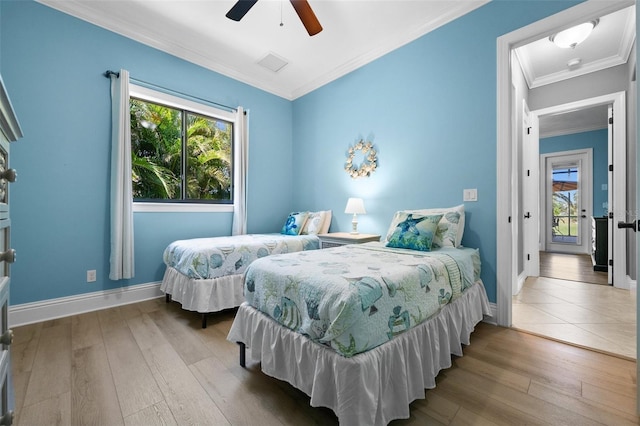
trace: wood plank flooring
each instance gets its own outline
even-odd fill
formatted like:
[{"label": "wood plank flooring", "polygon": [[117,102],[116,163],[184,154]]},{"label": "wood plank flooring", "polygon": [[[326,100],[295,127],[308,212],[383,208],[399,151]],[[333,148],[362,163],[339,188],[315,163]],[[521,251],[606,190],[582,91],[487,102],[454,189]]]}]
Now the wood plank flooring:
[{"label": "wood plank flooring", "polygon": [[571,254],[557,253],[540,251],[540,276],[545,277],[576,281],[594,284],[598,284],[607,285],[608,276],[607,272],[598,271],[594,271],[591,256],[587,254]]},{"label": "wood plank flooring", "polygon": [[[238,366],[238,346],[225,339],[236,312],[232,310],[210,316],[208,328],[202,330],[199,315],[181,309],[178,303],[166,304],[162,298],[149,301],[15,328],[15,339],[11,349],[17,425],[277,425],[338,424],[330,409],[309,407],[309,397],[287,384],[264,375],[256,362],[248,360],[247,369]],[[640,422],[635,409],[637,363],[481,322],[471,337],[471,345],[465,348],[463,357],[454,357],[452,368],[440,372],[435,389],[426,391],[426,398],[411,403],[411,418],[391,422],[395,425],[521,425],[525,424],[572,425],[632,425]]]}]

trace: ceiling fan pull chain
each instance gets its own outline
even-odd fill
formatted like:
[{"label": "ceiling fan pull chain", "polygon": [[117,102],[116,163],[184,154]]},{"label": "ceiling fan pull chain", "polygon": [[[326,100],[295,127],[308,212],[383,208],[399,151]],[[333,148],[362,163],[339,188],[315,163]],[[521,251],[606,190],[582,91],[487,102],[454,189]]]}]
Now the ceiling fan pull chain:
[{"label": "ceiling fan pull chain", "polygon": [[280,27],[283,27],[283,18],[282,20],[283,14],[283,7],[282,5],[284,0],[281,0],[280,5],[280,19]]}]

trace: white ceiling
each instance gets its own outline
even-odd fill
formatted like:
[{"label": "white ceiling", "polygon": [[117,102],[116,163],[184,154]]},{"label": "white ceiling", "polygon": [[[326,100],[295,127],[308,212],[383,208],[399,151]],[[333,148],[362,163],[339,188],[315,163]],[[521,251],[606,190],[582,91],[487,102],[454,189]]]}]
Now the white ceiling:
[{"label": "white ceiling", "polygon": [[[296,99],[449,22],[485,4],[487,0],[308,0],[324,30],[313,37],[308,35],[288,0],[259,0],[239,23],[224,17],[237,0],[37,0],[43,4],[266,91],[290,100]],[[635,6],[601,17],[590,37],[574,49],[561,49],[551,43],[547,37],[517,49],[516,53],[530,89],[627,62],[635,37]],[[606,115],[598,108],[541,118],[541,137],[606,127]],[[273,61],[283,60],[287,64],[276,72],[258,64],[265,59]],[[579,67],[569,70],[566,62],[575,58],[582,59]]]},{"label": "white ceiling", "polygon": [[[627,63],[635,40],[635,5],[599,18],[598,23],[589,37],[582,43],[572,49],[559,48],[550,41],[548,36],[519,48],[515,49],[517,58],[522,68],[527,84],[531,90],[539,87],[615,66]],[[540,117],[540,137],[546,137],[588,131],[607,127],[607,106],[603,105],[566,113]],[[569,61],[576,58],[580,59],[580,66],[571,68],[567,65]]]},{"label": "white ceiling", "polygon": [[[288,0],[259,0],[239,23],[224,17],[236,0],[38,0],[43,4],[256,87],[290,100],[297,98],[485,4],[487,0],[308,0],[324,30],[313,37],[308,35]],[[276,73],[257,63],[270,54],[289,63]]]}]

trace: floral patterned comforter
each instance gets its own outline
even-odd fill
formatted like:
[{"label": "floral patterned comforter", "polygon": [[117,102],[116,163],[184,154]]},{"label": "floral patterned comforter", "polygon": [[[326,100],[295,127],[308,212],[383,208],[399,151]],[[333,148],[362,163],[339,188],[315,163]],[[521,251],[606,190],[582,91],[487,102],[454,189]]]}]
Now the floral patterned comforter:
[{"label": "floral patterned comforter", "polygon": [[301,333],[319,343],[329,346],[345,357],[350,357],[380,345],[438,313],[443,306],[455,299],[480,278],[480,257],[477,249],[463,248],[444,248],[429,252],[387,248],[381,243],[374,242],[358,245],[349,245],[310,252],[301,252],[258,259],[248,267],[245,277],[245,297],[248,303],[271,317],[284,326]]},{"label": "floral patterned comforter", "polygon": [[250,263],[258,259],[269,255],[320,249],[320,239],[314,235],[304,235],[294,236],[278,234],[250,234],[224,237],[201,238],[175,241],[166,248],[163,255],[164,262],[167,266],[172,267],[188,277],[196,279],[211,279],[228,275],[243,274]]}]

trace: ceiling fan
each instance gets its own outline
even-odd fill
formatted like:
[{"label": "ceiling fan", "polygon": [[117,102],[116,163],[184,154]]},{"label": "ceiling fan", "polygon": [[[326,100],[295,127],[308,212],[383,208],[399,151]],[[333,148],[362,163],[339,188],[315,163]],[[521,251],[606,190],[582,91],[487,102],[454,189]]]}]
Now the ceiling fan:
[{"label": "ceiling fan", "polygon": [[[310,36],[312,36],[322,31],[322,27],[310,6],[307,0],[289,0]],[[238,0],[234,6],[227,12],[226,17],[235,21],[240,21],[251,8],[259,0]]]}]

